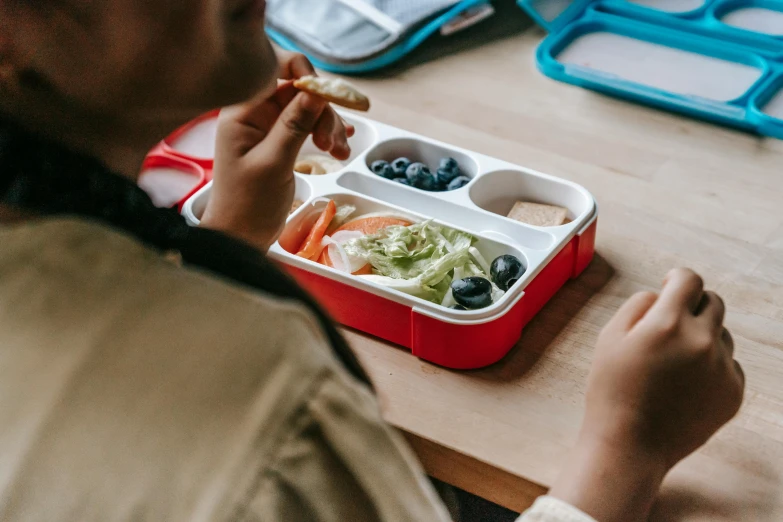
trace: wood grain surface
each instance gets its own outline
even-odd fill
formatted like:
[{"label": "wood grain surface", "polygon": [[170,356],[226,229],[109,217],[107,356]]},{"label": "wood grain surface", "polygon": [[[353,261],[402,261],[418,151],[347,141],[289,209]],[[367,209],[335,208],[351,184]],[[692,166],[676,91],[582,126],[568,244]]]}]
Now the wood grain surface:
[{"label": "wood grain surface", "polygon": [[373,99],[371,118],[581,183],[597,197],[600,209],[596,260],[579,279],[569,282],[526,329],[517,347],[501,363],[481,371],[455,372],[432,366],[389,344],[351,331],[347,334],[378,385],[387,419],[407,433],[431,475],[520,511],[554,479],[574,441],[582,418],[585,386],[597,333],[622,302],[636,290],[655,289],[672,266],[690,266],[704,275],[708,287],[721,293],[728,305],[727,322],[736,339],[736,354],[747,374],[747,394],[740,415],[699,452],[682,463],[670,474],[653,515],[653,521],[783,521],[783,209],[783,142],[753,136],[622,102],[547,79],[534,68],[534,51],[544,35],[519,11],[503,2],[496,22],[429,45],[401,66],[380,76],[354,80]]}]

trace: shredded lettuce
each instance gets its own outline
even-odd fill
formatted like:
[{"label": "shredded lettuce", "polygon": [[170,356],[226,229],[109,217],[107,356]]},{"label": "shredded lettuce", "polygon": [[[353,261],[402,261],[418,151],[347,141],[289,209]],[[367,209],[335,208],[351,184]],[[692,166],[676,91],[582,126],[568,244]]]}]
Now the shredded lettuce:
[{"label": "shredded lettuce", "polygon": [[408,280],[402,279],[396,279],[380,275],[361,275],[360,278],[380,285],[388,287],[413,296],[421,298],[425,300],[435,302],[439,294],[436,289],[422,285],[417,279]]},{"label": "shredded lettuce", "polygon": [[489,279],[489,275],[475,261],[471,249],[477,239],[470,234],[435,224],[430,220],[409,226],[390,226],[375,234],[352,240],[344,244],[345,251],[350,255],[362,258],[371,264],[377,277],[367,276],[372,281],[427,300],[439,304],[444,301],[454,277],[464,277],[478,275]]}]

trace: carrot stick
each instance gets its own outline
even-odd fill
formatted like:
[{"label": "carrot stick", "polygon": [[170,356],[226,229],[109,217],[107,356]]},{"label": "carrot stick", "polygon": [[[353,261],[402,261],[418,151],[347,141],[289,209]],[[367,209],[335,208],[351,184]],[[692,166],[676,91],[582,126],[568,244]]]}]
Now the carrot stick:
[{"label": "carrot stick", "polygon": [[331,199],[316,222],[298,251],[297,256],[312,260],[317,260],[323,249],[321,244],[326,230],[336,214],[336,204]]}]

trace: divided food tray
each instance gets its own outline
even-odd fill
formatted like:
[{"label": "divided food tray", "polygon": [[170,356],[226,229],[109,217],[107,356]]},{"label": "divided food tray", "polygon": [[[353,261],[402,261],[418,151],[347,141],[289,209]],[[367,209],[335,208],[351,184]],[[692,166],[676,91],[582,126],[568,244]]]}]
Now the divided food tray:
[{"label": "divided food tray", "polygon": [[783,0],[576,0],[572,2],[560,0],[517,0],[550,34],[538,48],[537,57],[539,68],[549,77],[612,95],[769,136],[783,138]]},{"label": "divided food tray", "polygon": [[[285,230],[268,255],[283,265],[303,287],[310,291],[338,322],[410,349],[415,356],[446,367],[464,369],[483,367],[499,360],[517,343],[523,328],[568,279],[578,276],[593,258],[598,209],[591,193],[577,184],[430,139],[342,111],[341,116],[356,127],[356,135],[351,139],[352,155],[339,172],[316,176],[296,174],[296,197],[305,203],[289,216]],[[479,240],[475,245],[487,260],[509,253],[519,258],[527,269],[523,276],[503,297],[486,309],[459,312],[394,290],[294,255],[328,200],[357,206],[356,215],[384,211],[405,215],[419,222],[426,219],[472,234]],[[376,159],[392,160],[400,155],[435,166],[441,157],[455,157],[464,173],[473,179],[467,186],[450,192],[426,192],[373,175],[368,166]],[[569,223],[552,227],[534,227],[505,217],[517,199],[567,207]],[[211,123],[203,118],[178,131],[167,143],[180,144],[173,154],[209,158],[214,150],[214,137],[203,129]],[[191,225],[198,225],[212,189],[209,181],[182,205],[182,213]],[[302,150],[303,154],[318,152],[309,139]],[[190,144],[187,154],[182,151],[183,138]]]}]

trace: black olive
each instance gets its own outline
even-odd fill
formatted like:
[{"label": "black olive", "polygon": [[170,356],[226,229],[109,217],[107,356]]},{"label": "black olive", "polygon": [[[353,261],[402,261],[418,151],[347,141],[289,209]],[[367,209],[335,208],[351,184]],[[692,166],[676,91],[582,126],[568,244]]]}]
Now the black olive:
[{"label": "black olive", "polygon": [[506,291],[514,285],[524,274],[526,270],[519,259],[512,255],[504,255],[497,258],[492,262],[490,271],[492,280],[501,290]]},{"label": "black olive", "polygon": [[458,304],[463,306],[468,309],[478,309],[487,307],[492,304],[492,287],[490,281],[481,277],[469,277],[467,278],[453,281],[451,285],[453,297]]},{"label": "black olive", "polygon": [[456,305],[452,305],[450,308],[454,310],[462,311],[466,311],[467,310],[464,306],[457,304]]}]

